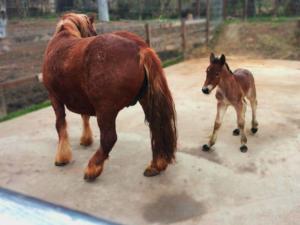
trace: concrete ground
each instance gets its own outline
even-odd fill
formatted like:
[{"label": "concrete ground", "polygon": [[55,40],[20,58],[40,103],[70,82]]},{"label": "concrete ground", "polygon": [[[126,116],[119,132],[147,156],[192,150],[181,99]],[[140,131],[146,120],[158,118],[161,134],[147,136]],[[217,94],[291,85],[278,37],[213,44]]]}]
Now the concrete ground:
[{"label": "concrete ground", "polygon": [[146,178],[142,174],[151,157],[148,128],[144,125],[144,116],[139,105],[125,109],[119,115],[117,123],[118,139],[103,173],[94,183],[88,183],[83,180],[83,171],[88,161],[98,146],[99,133],[95,118],[91,121],[96,142],[90,147],[83,147],[78,144],[82,128],[80,116],[68,112],[69,133],[73,152],[73,161],[64,168],[54,166],[54,158],[57,141],[57,137],[54,125],[55,118],[51,107],[0,124],[0,186],[30,195],[117,222],[124,224],[222,224],[267,225],[299,224],[300,218],[300,62],[272,60],[245,60],[229,58],[228,62],[231,68],[244,67],[250,69],[254,74],[257,83],[259,132],[255,135],[250,135],[250,106],[247,112],[247,129],[249,150],[246,154],[239,151],[239,138],[231,135],[232,131],[236,126],[235,112],[232,108],[228,109],[213,152],[201,152],[201,146],[206,143],[213,126],[216,110],[216,101],[213,94],[206,96],[201,93],[201,87],[205,78],[205,71],[209,59],[192,60],[169,67],[165,70],[174,96],[178,115],[178,127],[179,133],[177,162],[169,167],[166,172],[156,177]]}]

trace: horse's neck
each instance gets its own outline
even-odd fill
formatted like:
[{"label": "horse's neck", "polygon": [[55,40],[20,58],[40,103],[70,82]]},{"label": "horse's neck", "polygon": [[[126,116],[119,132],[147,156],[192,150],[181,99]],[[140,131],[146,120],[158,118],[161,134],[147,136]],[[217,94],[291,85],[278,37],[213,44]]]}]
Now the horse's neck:
[{"label": "horse's neck", "polygon": [[75,25],[69,22],[62,22],[62,23],[58,25],[56,32],[56,34],[59,34],[60,32],[64,32],[70,35],[71,36],[79,38],[81,38],[81,35],[79,31]]}]

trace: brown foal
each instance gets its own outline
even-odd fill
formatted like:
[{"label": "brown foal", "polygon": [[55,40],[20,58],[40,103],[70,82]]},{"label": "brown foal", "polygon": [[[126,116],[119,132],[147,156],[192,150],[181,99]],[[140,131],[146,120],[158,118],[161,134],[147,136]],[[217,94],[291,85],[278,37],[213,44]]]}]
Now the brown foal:
[{"label": "brown foal", "polygon": [[241,143],[240,152],[247,152],[247,139],[245,133],[245,120],[246,104],[245,97],[249,100],[252,110],[252,126],[251,131],[254,135],[258,129],[258,123],[256,119],[256,112],[257,104],[255,82],[252,73],[245,69],[238,69],[233,72],[230,69],[223,54],[218,58],[211,52],[210,59],[210,64],[206,71],[207,75],[202,90],[203,94],[209,94],[217,85],[216,97],[218,102],[217,105],[217,113],[213,131],[208,144],[202,146],[203,151],[209,151],[210,147],[214,145],[216,141],[218,131],[221,126],[222,120],[228,106],[231,105],[235,108],[237,115],[237,122],[238,128],[233,131],[233,135],[237,136],[241,134]]}]

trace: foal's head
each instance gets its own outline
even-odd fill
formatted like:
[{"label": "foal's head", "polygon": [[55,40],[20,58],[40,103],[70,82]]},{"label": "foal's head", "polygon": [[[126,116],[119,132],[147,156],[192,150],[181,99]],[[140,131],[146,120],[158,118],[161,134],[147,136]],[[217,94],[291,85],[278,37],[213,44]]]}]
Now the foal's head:
[{"label": "foal's head", "polygon": [[211,53],[210,58],[210,65],[207,67],[206,72],[206,79],[202,89],[202,91],[204,94],[208,94],[219,84],[220,78],[221,75],[223,71],[223,67],[226,63],[225,55],[222,54],[220,58],[216,57],[215,56],[213,53]]},{"label": "foal's head", "polygon": [[61,19],[57,25],[56,29],[56,33],[58,33],[61,31],[66,30],[78,37],[84,38],[87,37],[95,36],[97,35],[95,26],[94,21],[94,17],[92,16],[88,16],[84,14],[69,13],[65,13],[61,18]]}]

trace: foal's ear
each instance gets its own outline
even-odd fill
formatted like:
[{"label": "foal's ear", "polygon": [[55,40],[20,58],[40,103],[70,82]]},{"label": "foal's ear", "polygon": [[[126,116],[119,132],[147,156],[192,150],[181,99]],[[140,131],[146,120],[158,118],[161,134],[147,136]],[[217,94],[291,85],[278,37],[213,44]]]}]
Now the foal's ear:
[{"label": "foal's ear", "polygon": [[214,53],[211,53],[210,56],[210,63],[212,63],[214,61],[215,57]]},{"label": "foal's ear", "polygon": [[224,65],[226,61],[225,56],[223,53],[220,58],[221,65]]}]

